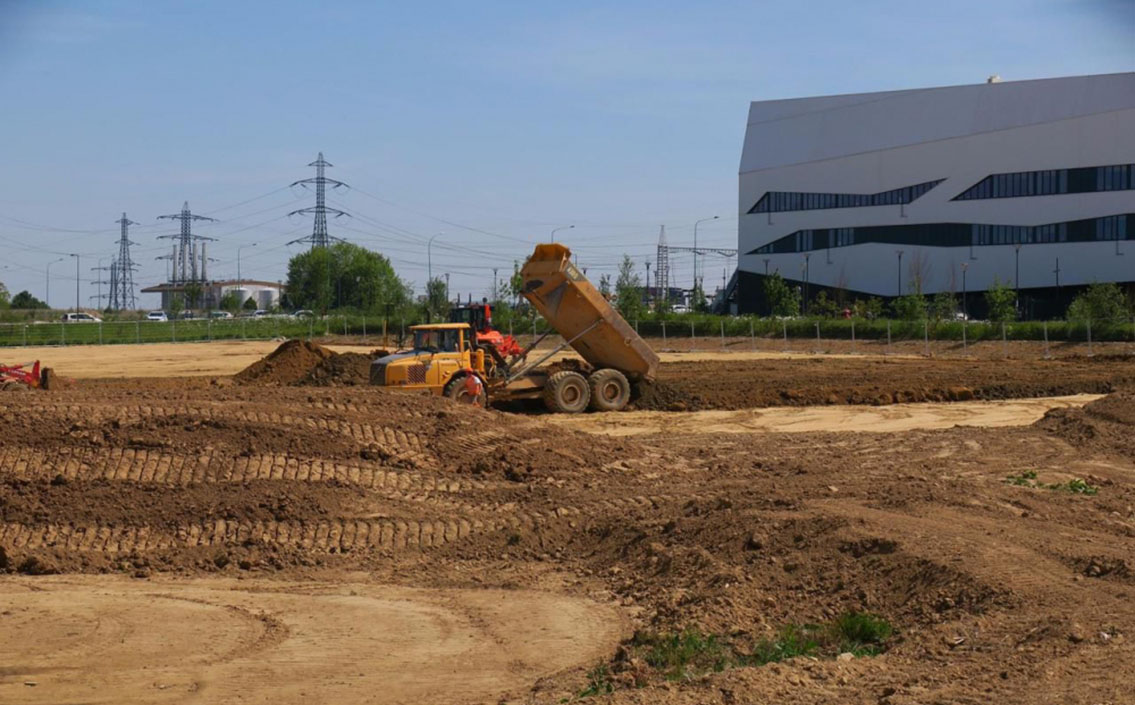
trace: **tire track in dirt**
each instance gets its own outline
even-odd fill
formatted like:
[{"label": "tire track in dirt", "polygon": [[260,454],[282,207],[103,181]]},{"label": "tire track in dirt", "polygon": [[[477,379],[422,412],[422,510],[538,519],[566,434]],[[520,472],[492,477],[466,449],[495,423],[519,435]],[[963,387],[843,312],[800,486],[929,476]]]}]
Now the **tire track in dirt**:
[{"label": "tire track in dirt", "polygon": [[158,450],[126,448],[96,449],[66,446],[48,451],[31,448],[10,448],[0,451],[0,472],[13,477],[48,480],[59,475],[68,480],[90,480],[99,479],[185,486],[191,483],[240,483],[255,480],[282,480],[304,482],[344,483],[378,491],[422,491],[452,493],[501,487],[505,483],[384,468],[382,462],[362,463],[337,462],[279,454],[232,457],[216,451],[207,451],[196,455],[180,454]]}]

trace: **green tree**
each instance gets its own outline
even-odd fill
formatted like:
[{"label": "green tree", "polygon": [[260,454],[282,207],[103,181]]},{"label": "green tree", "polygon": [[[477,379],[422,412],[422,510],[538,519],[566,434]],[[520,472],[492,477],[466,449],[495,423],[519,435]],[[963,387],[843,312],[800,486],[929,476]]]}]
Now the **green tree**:
[{"label": "green tree", "polygon": [[520,303],[523,289],[523,278],[521,274],[521,268],[519,262],[514,261],[514,266],[512,274],[509,279],[508,284],[509,293],[516,305]]},{"label": "green tree", "polygon": [[958,310],[959,306],[957,297],[952,292],[940,292],[932,298],[930,306],[930,315],[933,320],[937,321],[953,319]]},{"label": "green tree", "polygon": [[817,317],[822,317],[835,318],[841,314],[841,309],[837,302],[829,298],[825,291],[820,291],[818,295],[814,298],[809,307],[809,315]]},{"label": "green tree", "polygon": [[789,286],[778,272],[775,272],[764,280],[764,291],[766,299],[769,303],[771,315],[776,316],[798,316],[800,309],[800,296],[798,291]]},{"label": "green tree", "polygon": [[217,306],[222,310],[234,313],[240,309],[241,305],[240,297],[239,296],[234,289],[229,289],[222,297]]},{"label": "green tree", "polygon": [[609,274],[601,274],[599,281],[599,291],[605,298],[610,299],[611,295],[611,278]]},{"label": "green tree", "polygon": [[439,321],[443,321],[447,319],[450,306],[446,291],[446,285],[444,279],[436,277],[427,282],[425,307],[430,320]]},{"label": "green tree", "polygon": [[332,308],[350,307],[365,311],[385,310],[387,304],[397,309],[406,306],[410,300],[409,289],[396,275],[388,259],[380,254],[350,243],[339,242],[327,247],[313,249],[295,256],[289,261],[287,287],[290,303],[296,307],[322,311]]},{"label": "green tree", "polygon": [[176,317],[184,308],[184,294],[179,294],[174,292],[170,292],[168,304],[168,312],[171,317]]},{"label": "green tree", "polygon": [[196,282],[188,282],[184,287],[184,307],[188,309],[195,309],[199,307],[203,291],[202,283]]},{"label": "green tree", "polygon": [[254,311],[258,309],[257,301],[251,296],[243,303],[242,308],[247,311]]},{"label": "green tree", "polygon": [[1074,299],[1067,311],[1067,319],[1081,321],[1088,320],[1101,321],[1126,318],[1129,313],[1126,299],[1120,287],[1114,283],[1094,283]]},{"label": "green tree", "polygon": [[691,310],[698,313],[707,313],[709,310],[709,303],[705,294],[703,286],[699,278],[695,283],[690,295]]},{"label": "green tree", "polygon": [[615,284],[616,307],[621,315],[630,322],[642,317],[645,312],[645,307],[643,300],[642,282],[635,269],[633,261],[629,255],[624,254],[622,262],[619,267],[618,275]]},{"label": "green tree", "polygon": [[37,299],[26,290],[22,290],[11,299],[10,306],[14,309],[47,309],[50,307],[45,303]]},{"label": "green tree", "polygon": [[1015,320],[1017,316],[1016,305],[1016,295],[1014,290],[1001,281],[995,275],[993,283],[984,295],[988,311],[989,320],[996,322],[1006,322]]},{"label": "green tree", "polygon": [[892,303],[892,310],[894,317],[903,320],[921,320],[926,318],[927,314],[927,302],[924,296],[916,293],[912,293],[896,298]]},{"label": "green tree", "polygon": [[10,295],[9,291],[5,285],[0,281],[0,309],[8,308],[10,304]]}]

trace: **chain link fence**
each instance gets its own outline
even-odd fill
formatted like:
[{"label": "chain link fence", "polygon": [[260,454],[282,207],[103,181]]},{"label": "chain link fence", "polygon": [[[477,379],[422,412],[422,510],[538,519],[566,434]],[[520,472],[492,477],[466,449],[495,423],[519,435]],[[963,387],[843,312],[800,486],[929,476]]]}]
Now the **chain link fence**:
[{"label": "chain link fence", "polygon": [[[932,354],[945,349],[964,354],[973,346],[1001,345],[1006,357],[1013,342],[1036,341],[1046,357],[1057,346],[1080,345],[1091,355],[1096,347],[1123,344],[1135,351],[1135,317],[1098,320],[1015,321],[1007,322],[929,320],[769,318],[689,315],[629,321],[634,328],[660,350],[781,350],[790,352],[890,353],[895,352]],[[405,344],[410,326],[426,321],[413,318],[390,318],[347,315],[303,318],[281,317],[155,321],[109,321],[94,323],[37,322],[0,324],[0,347],[162,343],[289,338],[359,337],[361,342],[397,346]],[[544,319],[514,316],[499,328],[526,343],[548,332],[550,341],[558,338]]]}]

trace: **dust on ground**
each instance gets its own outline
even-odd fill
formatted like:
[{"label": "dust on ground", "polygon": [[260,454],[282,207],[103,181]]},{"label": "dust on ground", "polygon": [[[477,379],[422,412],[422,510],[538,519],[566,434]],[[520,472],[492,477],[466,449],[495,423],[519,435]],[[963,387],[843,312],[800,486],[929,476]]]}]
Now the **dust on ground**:
[{"label": "dust on ground", "polygon": [[[1109,394],[1080,408],[1055,409],[1033,425],[997,428],[960,427],[875,433],[836,431],[716,433],[713,427],[615,438],[564,427],[547,419],[478,409],[372,387],[133,380],[83,381],[52,392],[0,396],[0,627],[16,637],[1,644],[0,701],[92,700],[111,687],[120,702],[223,700],[236,688],[286,704],[331,694],[337,702],[562,702],[599,688],[597,701],[616,703],[924,703],[929,702],[1122,703],[1135,686],[1135,466],[1130,362],[1118,359],[1000,364],[973,372],[935,360],[873,368],[797,364],[749,373],[754,401],[792,389],[867,390],[899,399],[910,390],[968,387],[976,398],[1060,390]],[[634,655],[643,634],[713,633],[737,650],[777,636],[786,625],[823,624],[851,611],[877,614],[895,627],[878,654],[699,670],[669,682],[664,664]],[[700,393],[726,410],[742,393],[711,380]],[[671,380],[691,379],[692,370],[678,369]]]}]

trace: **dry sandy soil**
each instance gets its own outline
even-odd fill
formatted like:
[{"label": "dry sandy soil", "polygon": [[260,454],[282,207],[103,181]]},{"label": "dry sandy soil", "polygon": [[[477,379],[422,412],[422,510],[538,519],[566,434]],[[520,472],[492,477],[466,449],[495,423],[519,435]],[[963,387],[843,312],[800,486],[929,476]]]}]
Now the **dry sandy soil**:
[{"label": "dry sandy soil", "polygon": [[[294,360],[278,357],[239,376],[77,380],[55,391],[0,394],[0,703],[66,702],[609,703],[1129,703],[1135,686],[1135,364],[1124,357],[979,364],[887,359],[704,360],[702,385],[690,361],[663,365],[654,410],[567,418],[488,411],[352,384],[366,358],[296,350]],[[874,655],[797,657],[763,666],[742,664],[742,656],[789,625],[828,623],[849,611],[877,614],[895,627]],[[690,628],[714,636],[731,658],[677,675],[642,646]]]}]

